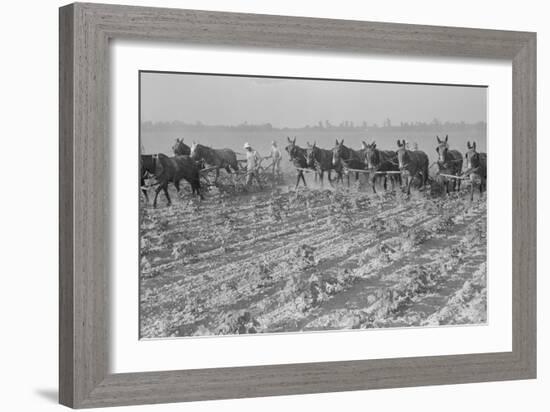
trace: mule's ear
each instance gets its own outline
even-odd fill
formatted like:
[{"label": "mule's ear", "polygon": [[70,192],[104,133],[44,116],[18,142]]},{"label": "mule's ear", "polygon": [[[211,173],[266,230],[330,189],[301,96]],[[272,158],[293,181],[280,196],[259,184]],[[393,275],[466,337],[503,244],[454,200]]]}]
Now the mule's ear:
[{"label": "mule's ear", "polygon": [[338,146],[340,144],[338,140],[338,138],[336,138],[335,141],[335,145]]},{"label": "mule's ear", "polygon": [[476,142],[474,141],[472,145],[473,149],[476,150]]},{"label": "mule's ear", "polygon": [[340,146],[342,146],[344,142],[344,139],[342,139],[340,143]]},{"label": "mule's ear", "polygon": [[445,138],[445,141],[447,144],[448,140],[448,133]]},{"label": "mule's ear", "polygon": [[287,141],[290,143],[292,143],[292,139],[291,141],[290,137],[287,136]]},{"label": "mule's ear", "polygon": [[438,143],[441,143],[441,141],[439,137],[440,136],[436,136]]},{"label": "mule's ear", "polygon": [[296,136],[295,136],[292,142],[294,145],[296,141]]},{"label": "mule's ear", "polygon": [[470,141],[467,141],[467,148],[470,149],[471,148]]},{"label": "mule's ear", "polygon": [[400,141],[401,140],[397,139],[397,146],[400,147],[401,147]]}]

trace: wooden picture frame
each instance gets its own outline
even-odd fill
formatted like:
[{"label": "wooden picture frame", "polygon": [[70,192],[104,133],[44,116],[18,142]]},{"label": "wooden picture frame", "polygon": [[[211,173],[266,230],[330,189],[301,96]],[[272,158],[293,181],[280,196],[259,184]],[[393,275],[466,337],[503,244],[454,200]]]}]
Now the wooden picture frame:
[{"label": "wooden picture frame", "polygon": [[[536,378],[536,33],[336,20],[280,16],[76,3],[60,8],[60,202],[59,397],[62,404],[76,408],[297,394]],[[107,227],[109,220],[106,211],[107,201],[109,83],[109,40],[118,38],[184,42],[205,45],[217,44],[301,50],[328,50],[355,53],[413,54],[431,56],[493,58],[511,61],[513,66],[513,348],[510,352],[262,366],[118,374],[109,374],[108,319]]]}]

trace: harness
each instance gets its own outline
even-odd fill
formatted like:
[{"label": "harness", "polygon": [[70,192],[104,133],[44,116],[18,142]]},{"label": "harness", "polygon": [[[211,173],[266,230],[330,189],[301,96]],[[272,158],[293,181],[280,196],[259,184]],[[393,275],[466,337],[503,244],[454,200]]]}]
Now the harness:
[{"label": "harness", "polygon": [[476,166],[469,169],[463,173],[461,174],[464,176],[469,176],[470,174],[478,172],[480,168],[480,166]]},{"label": "harness", "polygon": [[433,163],[432,165],[436,163],[441,170],[441,168],[445,169],[449,167],[447,166],[446,168],[446,165],[450,164],[463,162],[463,159],[458,159],[456,160],[446,160],[443,162],[438,160],[438,161]]},{"label": "harness", "polygon": [[199,145],[197,148],[201,151],[199,155],[200,159],[202,159],[206,164],[218,166],[217,162],[218,163],[222,164],[224,162],[220,162],[219,156],[217,154],[215,150],[209,147],[203,145]]},{"label": "harness", "polygon": [[[334,154],[337,154],[338,158],[338,163],[331,162],[332,169],[337,171],[341,169],[336,169],[336,167],[343,167],[346,171],[353,170],[349,167],[351,162],[356,161],[361,162],[362,164],[366,163],[364,161],[358,153],[352,149],[346,146],[340,145],[341,150],[340,150],[333,154],[333,161],[334,159]],[[348,152],[349,156],[348,158],[344,158],[343,154],[344,150]]]},{"label": "harness", "polygon": [[[330,151],[321,149],[317,147],[316,146],[313,150],[312,154],[314,161],[315,166],[317,169],[324,170],[328,170],[333,169],[332,162],[332,154]],[[323,161],[327,162],[327,159],[330,166],[326,169],[323,169],[323,166],[321,162]],[[327,153],[329,156],[327,158]],[[318,158],[320,157],[321,159]]]}]

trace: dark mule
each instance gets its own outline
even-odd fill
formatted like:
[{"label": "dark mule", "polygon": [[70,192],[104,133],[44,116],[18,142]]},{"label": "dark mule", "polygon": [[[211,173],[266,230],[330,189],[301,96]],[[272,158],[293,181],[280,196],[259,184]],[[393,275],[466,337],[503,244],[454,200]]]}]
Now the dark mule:
[{"label": "dark mule", "polygon": [[[437,136],[436,136],[438,144],[436,150],[438,154],[438,159],[437,164],[439,168],[439,173],[441,173],[455,176],[459,176],[462,172],[463,160],[462,154],[456,150],[449,150],[448,140],[448,136],[447,134],[444,140],[442,140]],[[446,193],[449,194],[449,185],[451,179],[452,181],[452,190],[460,191],[461,179],[454,179],[445,177],[444,182]]]},{"label": "dark mule", "polygon": [[[363,141],[362,144],[367,168],[371,174],[371,179],[373,192],[376,193],[376,179],[379,175],[384,178],[384,185],[383,183],[384,190],[387,190],[387,184],[388,172],[399,172],[399,165],[396,151],[386,150],[385,151],[377,149],[375,141],[369,144]],[[396,183],[401,185],[401,174],[395,173],[389,173],[390,179],[392,183],[392,191],[394,190]]]},{"label": "dark mule", "polygon": [[[342,139],[339,143],[337,138],[335,146],[332,150],[332,165],[337,171],[342,168],[361,170],[365,169],[364,155],[363,150],[356,151],[344,145],[344,140]],[[347,176],[348,187],[350,184],[350,175],[348,171]],[[355,172],[355,180],[359,180],[359,172]]]},{"label": "dark mule", "polygon": [[215,149],[193,142],[190,155],[192,159],[198,162],[204,162],[205,165],[216,169],[216,175],[214,183],[215,185],[219,176],[220,169],[223,168],[230,174],[232,173],[231,169],[238,173],[239,168],[235,152],[230,149]]},{"label": "dark mule", "polygon": [[183,142],[183,139],[181,139],[177,138],[172,148],[173,150],[174,155],[190,155],[191,151],[191,148]]},{"label": "dark mule", "polygon": [[313,145],[308,144],[306,151],[306,157],[308,166],[315,169],[319,173],[321,185],[323,185],[323,181],[324,171],[328,172],[328,177],[329,183],[332,183],[331,172],[333,169],[337,172],[338,176],[337,180],[343,181],[342,174],[342,170],[341,166],[337,168],[332,163],[332,159],[333,155],[331,150],[322,149],[316,146],[316,144],[314,141]]},{"label": "dark mule", "polygon": [[425,187],[428,180],[429,159],[425,152],[417,150],[412,151],[407,148],[407,144],[405,140],[401,141],[397,139],[397,144],[398,148],[397,153],[398,163],[401,174],[408,174],[407,194],[410,195],[410,187],[413,181],[416,177],[420,177],[421,188]]},{"label": "dark mule", "polygon": [[474,188],[475,184],[479,185],[480,198],[481,197],[484,186],[486,191],[487,169],[487,153],[480,153],[476,151],[476,144],[474,141],[472,146],[468,140],[467,145],[468,150],[465,155],[466,161],[466,166],[467,170],[462,174],[465,176],[469,176],[471,181],[471,201],[473,200]]},{"label": "dark mule", "polygon": [[145,186],[145,179],[149,176],[154,176],[155,172],[155,162],[154,155],[140,155],[140,187],[143,194],[145,198],[147,203],[149,202],[148,194],[147,190]]},{"label": "dark mule", "polygon": [[295,144],[296,140],[296,136],[292,141],[287,135],[287,138],[289,145],[286,146],[285,149],[289,155],[290,160],[294,166],[298,169],[297,179],[295,188],[297,188],[301,179],[306,187],[307,186],[305,180],[304,171],[300,169],[308,169],[307,158],[307,153],[306,149],[300,147]]},{"label": "dark mule", "polygon": [[173,183],[177,191],[180,192],[180,182],[183,178],[190,183],[193,195],[197,194],[203,200],[203,196],[201,192],[199,168],[195,161],[188,156],[179,156],[169,157],[163,154],[153,155],[155,164],[154,173],[159,185],[156,190],[154,201],[154,207],[156,207],[158,195],[163,190],[169,206],[172,203],[168,191],[168,184]]}]

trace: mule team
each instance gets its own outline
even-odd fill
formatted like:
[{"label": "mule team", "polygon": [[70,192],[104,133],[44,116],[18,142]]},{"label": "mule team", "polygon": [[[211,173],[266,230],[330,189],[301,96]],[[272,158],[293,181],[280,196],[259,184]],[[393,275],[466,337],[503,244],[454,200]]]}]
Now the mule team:
[{"label": "mule team", "polygon": [[[355,179],[359,180],[359,173],[369,172],[372,189],[376,194],[376,180],[383,179],[384,190],[387,190],[387,180],[391,181],[393,190],[396,184],[402,185],[405,180],[407,194],[410,194],[411,184],[416,180],[421,188],[427,184],[429,179],[429,160],[426,153],[417,149],[411,150],[405,140],[397,140],[397,150],[379,150],[375,142],[369,144],[363,141],[361,149],[355,150],[344,145],[344,140],[336,141],[335,147],[331,150],[322,149],[308,143],[306,148],[302,148],[296,145],[296,138],[292,139],[287,137],[288,143],[286,150],[290,157],[291,161],[298,171],[296,183],[297,188],[301,180],[306,185],[304,173],[310,170],[318,172],[322,184],[324,174],[326,171],[331,182],[331,171],[337,172],[337,180],[342,180],[343,171],[347,170],[348,186],[351,173],[355,173]],[[437,147],[439,175],[443,183],[447,194],[451,191],[460,190],[460,182],[464,179],[470,179],[472,183],[471,188],[471,198],[473,200],[474,186],[479,186],[480,195],[486,186],[487,169],[486,171],[487,155],[476,151],[476,143],[467,143],[467,152],[463,155],[457,150],[449,150],[448,135],[443,140],[437,136]],[[464,157],[466,161],[466,169],[463,173]]]},{"label": "mule team", "polygon": [[[312,171],[318,175],[322,185],[325,171],[330,183],[332,170],[336,173],[336,181],[343,181],[343,176],[346,171],[348,186],[350,181],[350,175],[354,173],[357,181],[360,173],[368,172],[373,190],[376,194],[376,181],[382,179],[384,190],[387,190],[387,181],[391,181],[392,189],[405,183],[406,191],[410,195],[411,184],[416,181],[422,189],[429,181],[429,162],[427,154],[421,150],[411,149],[405,140],[397,140],[397,150],[379,150],[375,142],[367,143],[363,141],[361,149],[355,150],[344,145],[344,140],[337,140],[333,150],[321,149],[314,143],[304,148],[296,145],[296,138],[291,139],[287,136],[288,144],[285,149],[297,171],[296,188],[301,180],[306,187],[304,172]],[[239,172],[239,167],[236,153],[230,149],[214,149],[194,142],[190,148],[181,139],[177,139],[173,147],[174,156],[170,157],[163,154],[140,156],[142,190],[146,198],[145,180],[148,175],[154,176],[158,184],[155,194],[154,204],[156,208],[159,193],[163,190],[169,205],[171,202],[167,187],[169,183],[173,183],[179,193],[179,182],[184,178],[191,186],[193,194],[203,198],[200,180],[200,171],[206,166],[216,171],[214,184],[219,176],[220,169],[225,169],[228,173]],[[460,180],[467,179],[471,180],[471,196],[472,201],[475,185],[479,188],[480,196],[486,186],[487,168],[487,154],[476,151],[476,143],[467,143],[467,150],[464,156],[457,150],[450,150],[447,135],[444,140],[437,137],[437,147],[439,175],[447,194],[451,191],[460,190]],[[247,158],[258,159],[258,154],[246,143]],[[248,169],[247,184],[257,171]],[[273,142],[272,156],[280,153],[275,142]],[[466,170],[462,171],[464,160],[466,161]],[[273,162],[279,164],[280,157]]]}]

